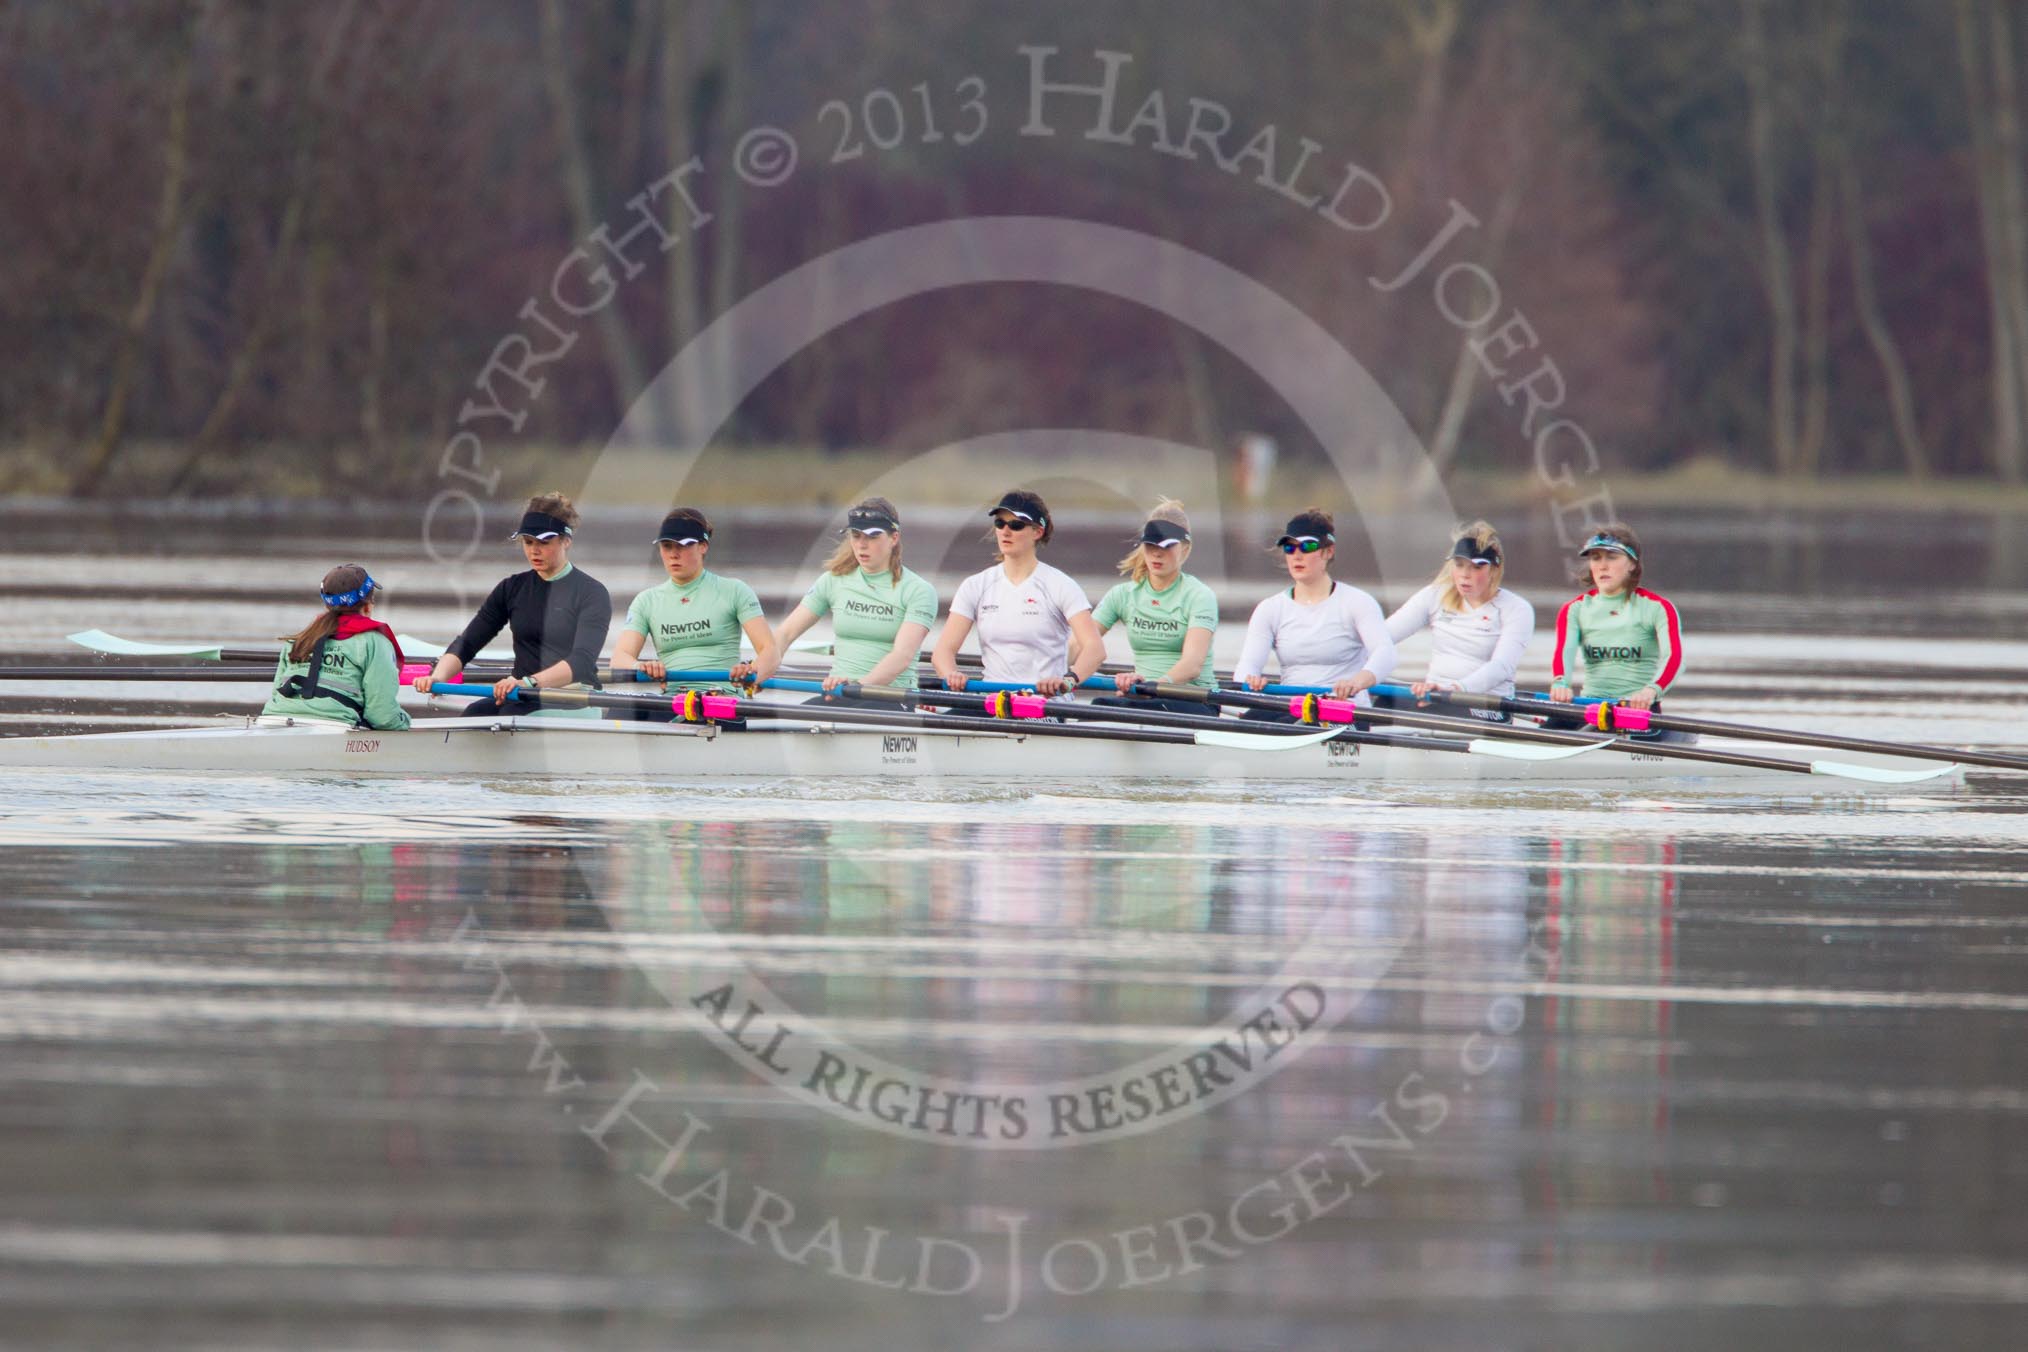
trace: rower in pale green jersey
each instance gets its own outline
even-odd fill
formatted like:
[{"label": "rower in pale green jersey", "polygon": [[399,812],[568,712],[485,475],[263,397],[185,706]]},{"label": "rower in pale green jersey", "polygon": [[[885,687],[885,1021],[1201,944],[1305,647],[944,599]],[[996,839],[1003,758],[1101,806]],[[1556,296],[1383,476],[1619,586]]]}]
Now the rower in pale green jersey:
[{"label": "rower in pale green jersey", "polygon": [[311,719],[379,730],[398,730],[410,727],[410,716],[397,705],[402,655],[391,628],[371,618],[374,596],[386,594],[360,565],[342,565],[325,574],[320,590],[326,609],[309,626],[289,639],[278,660],[273,688],[261,712],[263,717]]},{"label": "rower in pale green jersey", "polygon": [[[616,672],[638,668],[659,681],[672,671],[728,671],[730,682],[664,682],[665,688],[728,692],[751,674],[755,662],[774,653],[775,640],[754,590],[745,582],[712,573],[705,568],[712,528],[703,513],[693,508],[678,508],[663,521],[656,542],[669,579],[637,596],[629,607],[626,624],[615,646],[612,666]],[[753,644],[756,656],[752,661],[741,659],[742,633]],[[652,644],[652,655],[644,660],[640,654]],[[674,717],[666,711],[657,711],[655,718]]]},{"label": "rower in pale green jersey", "polygon": [[1569,703],[1575,698],[1574,679],[1581,670],[1583,697],[1621,702],[1636,710],[1655,709],[1681,670],[1683,654],[1681,623],[1674,605],[1663,596],[1642,588],[1641,545],[1631,529],[1614,522],[1593,535],[1580,550],[1592,588],[1566,604],[1558,614],[1550,696],[1555,703]]},{"label": "rower in pale green jersey", "polygon": [[830,692],[845,681],[910,689],[917,686],[915,668],[923,641],[936,618],[938,602],[933,586],[902,565],[899,515],[887,499],[871,497],[848,512],[846,536],[820,576],[782,626],[775,663],[756,662],[755,679],[766,680],[778,664],[779,654],[825,615],[833,616],[834,654],[832,669],[824,679],[825,699],[836,699]]},{"label": "rower in pale green jersey", "polygon": [[[1215,679],[1209,659],[1212,637],[1218,623],[1218,604],[1209,586],[1183,572],[1191,550],[1188,522],[1179,503],[1164,498],[1152,512],[1133,551],[1118,566],[1128,578],[1107,591],[1092,615],[1102,634],[1116,624],[1125,623],[1136,670],[1114,677],[1123,697],[1137,680],[1215,688]],[[1205,714],[1206,706],[1191,702],[1107,697],[1095,702]]]}]

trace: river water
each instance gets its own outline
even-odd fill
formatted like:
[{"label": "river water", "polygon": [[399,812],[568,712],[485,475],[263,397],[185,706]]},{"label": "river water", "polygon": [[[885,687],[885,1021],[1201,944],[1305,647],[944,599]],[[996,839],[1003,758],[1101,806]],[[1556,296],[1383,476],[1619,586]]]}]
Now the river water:
[{"label": "river water", "polygon": [[[2028,780],[1975,772],[1960,791],[1866,797],[1609,790],[1452,791],[1260,784],[1195,796],[1158,784],[674,784],[206,779],[15,772],[0,783],[0,1342],[17,1347],[1644,1348],[2020,1347],[2028,1329],[2028,918],[2021,907]],[[1649,577],[1683,607],[1692,657],[1673,709],[1881,737],[2028,746],[2028,579],[2005,522],[1830,517],[1778,532],[1725,516],[1656,532],[1677,562]],[[58,652],[69,629],[252,643],[295,626],[343,531],[254,519],[188,565],[115,524],[60,551],[19,532],[0,572],[11,618],[0,659]],[[244,708],[246,689],[211,685],[117,692],[9,684],[0,732],[135,726]],[[368,561],[394,586],[398,629],[445,639],[465,598],[512,561],[487,555],[448,579],[391,537]],[[1513,569],[1547,620],[1559,596],[1554,545],[1520,534]],[[652,576],[640,551],[586,549],[580,561],[624,598]],[[730,549],[723,564],[787,604],[797,569]],[[1250,561],[1233,569],[1222,652],[1272,574]],[[1112,545],[1102,536],[1063,554],[1093,584]],[[930,570],[942,586],[981,562],[956,551]]]}]

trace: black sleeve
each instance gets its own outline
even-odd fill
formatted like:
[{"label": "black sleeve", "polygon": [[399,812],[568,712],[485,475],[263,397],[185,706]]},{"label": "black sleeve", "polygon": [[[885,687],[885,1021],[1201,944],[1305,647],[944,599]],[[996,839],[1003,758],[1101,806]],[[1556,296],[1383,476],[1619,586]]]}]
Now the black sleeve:
[{"label": "black sleeve", "polygon": [[467,664],[497,636],[506,624],[510,615],[509,587],[515,578],[509,577],[496,584],[462,633],[448,645],[445,651]]},{"label": "black sleeve", "polygon": [[574,632],[567,658],[575,682],[592,683],[596,682],[600,655],[604,648],[612,620],[612,605],[609,592],[603,584],[586,576],[576,609]]}]

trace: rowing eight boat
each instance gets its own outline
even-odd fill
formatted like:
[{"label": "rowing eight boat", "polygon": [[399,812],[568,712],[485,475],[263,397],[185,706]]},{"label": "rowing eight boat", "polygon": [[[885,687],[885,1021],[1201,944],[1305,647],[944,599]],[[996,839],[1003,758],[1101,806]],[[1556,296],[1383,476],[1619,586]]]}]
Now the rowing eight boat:
[{"label": "rowing eight boat", "polygon": [[1272,779],[1349,784],[1495,781],[1539,784],[1661,782],[1688,787],[1843,793],[1947,787],[1962,781],[1955,765],[1879,771],[1878,780],[1812,779],[1750,765],[1705,764],[1592,748],[1502,746],[1493,754],[1464,754],[1479,744],[1465,739],[1351,732],[1305,736],[1286,746],[1192,744],[1187,733],[1172,742],[1065,736],[1016,724],[1007,731],[942,731],[932,719],[863,724],[813,713],[817,722],[734,726],[597,722],[547,716],[433,719],[396,732],[358,730],[330,723],[257,720],[221,727],[0,739],[0,767],[326,776],[377,775],[691,781],[840,777],[1017,781],[1082,780],[1205,782]]}]

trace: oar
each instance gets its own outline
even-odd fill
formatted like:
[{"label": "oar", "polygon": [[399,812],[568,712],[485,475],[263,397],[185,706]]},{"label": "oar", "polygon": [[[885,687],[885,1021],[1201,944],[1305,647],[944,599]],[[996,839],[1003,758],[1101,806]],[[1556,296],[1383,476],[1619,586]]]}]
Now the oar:
[{"label": "oar", "polygon": [[[1901,771],[1825,760],[1803,762],[1659,742],[1634,742],[1620,738],[1602,739],[1582,733],[1516,727],[1475,720],[1483,725],[1475,730],[1482,736],[1572,746],[1602,748],[1622,753],[1846,779],[1878,784],[1913,784],[1950,775],[1958,768],[1949,762],[1935,769]],[[1299,714],[1306,710],[1322,721],[1351,722],[1357,719],[1399,726],[1453,732],[1460,731],[1460,718],[1357,707],[1354,703],[1307,694],[1293,697],[1238,691],[1204,691],[1196,687],[1143,682],[1134,693],[1156,698],[1187,699],[1246,707],[1278,708]]]},{"label": "oar", "polygon": [[[975,710],[990,718],[1028,720],[1053,717],[1081,721],[1104,722],[1182,729],[1202,729],[1224,737],[1241,736],[1272,744],[1274,749],[1283,749],[1292,741],[1301,746],[1320,739],[1276,731],[1240,732],[1214,726],[1221,722],[1214,713],[1209,717],[1150,710],[1137,710],[1045,701],[1038,696],[1020,697],[1011,695],[912,690],[845,681],[831,692],[848,699],[863,699],[905,706],[920,703]],[[822,693],[822,682],[770,679],[766,688]]]},{"label": "oar", "polygon": [[274,676],[274,659],[271,654],[265,665],[241,664],[166,666],[0,666],[0,679],[35,681],[108,681],[195,682],[268,681]]},{"label": "oar", "polygon": [[[1678,716],[1633,709],[1608,700],[1593,701],[1580,710],[1543,699],[1521,699],[1465,692],[1430,692],[1429,700],[1465,708],[1495,710],[1540,717],[1562,710],[1581,713],[1588,726],[1615,732],[1667,730],[1917,759],[1941,761],[2012,770],[2028,770],[2028,757],[1915,743],[1899,743]],[[1413,692],[1406,687],[1376,686],[1374,692],[1414,700]],[[1276,693],[1309,693],[1304,687],[1269,687]]]},{"label": "oar", "polygon": [[[1183,744],[1250,750],[1288,750],[1342,737],[1346,740],[1365,740],[1358,734],[1345,738],[1345,729],[1329,728],[1310,733],[1249,734],[1208,729],[1186,731],[1149,727],[1091,728],[1046,722],[1026,722],[1016,725],[997,719],[902,711],[897,713],[801,705],[770,705],[724,696],[702,696],[693,701],[622,693],[578,690],[543,690],[539,702],[544,708],[670,708],[687,722],[686,707],[693,708],[701,720],[746,719],[918,728],[931,730]],[[432,694],[486,697],[492,694],[491,686],[440,682],[431,685]],[[516,689],[508,698],[519,701],[523,693]],[[798,682],[789,688],[802,688],[809,683]]]},{"label": "oar", "polygon": [[[991,693],[919,691],[846,682],[834,691],[847,697],[885,701],[904,706],[917,702],[982,711],[992,720],[1028,720],[1053,718],[1179,729],[1202,729],[1218,745],[1280,750],[1321,740],[1288,732],[1240,731],[1219,727],[1216,715],[1199,716],[1132,707],[1080,705],[1068,700],[1047,700],[1010,685]],[[1497,759],[1536,762],[1565,759],[1601,748],[1605,743],[1596,739],[1575,747],[1520,745],[1479,738],[1441,741],[1425,737],[1399,737],[1348,729],[1342,739],[1363,744],[1476,755]],[[821,693],[822,682],[775,679],[766,682],[768,688]],[[700,681],[717,680],[726,673],[703,671],[683,674]],[[1461,725],[1460,731],[1473,732],[1475,728]],[[1116,690],[1109,681],[1099,688]]]},{"label": "oar", "polygon": [[[232,648],[216,642],[152,643],[125,639],[96,628],[66,635],[67,640],[104,655],[128,657],[162,657],[179,656],[210,662],[259,661],[273,662],[279,646],[262,649]],[[406,655],[432,659],[443,654],[444,647],[407,635],[398,635],[397,639]],[[473,665],[512,663],[512,651],[487,650],[478,655]]]},{"label": "oar", "polygon": [[[279,647],[264,649],[232,648],[210,643],[180,644],[156,644],[125,639],[96,628],[67,635],[68,640],[103,655],[130,657],[187,657],[197,661],[266,663],[271,672]],[[428,659],[403,668],[402,681],[408,685],[416,674],[428,674],[435,659],[444,653],[444,647],[406,634],[396,636],[406,657]],[[460,670],[464,675],[506,676],[513,660],[512,652],[487,649]],[[599,668],[599,681],[649,680],[645,675],[627,675],[608,666]],[[790,651],[829,651],[831,644],[803,641],[790,645]],[[683,680],[687,673],[673,673],[666,679]],[[106,668],[132,672],[135,668]]]}]

